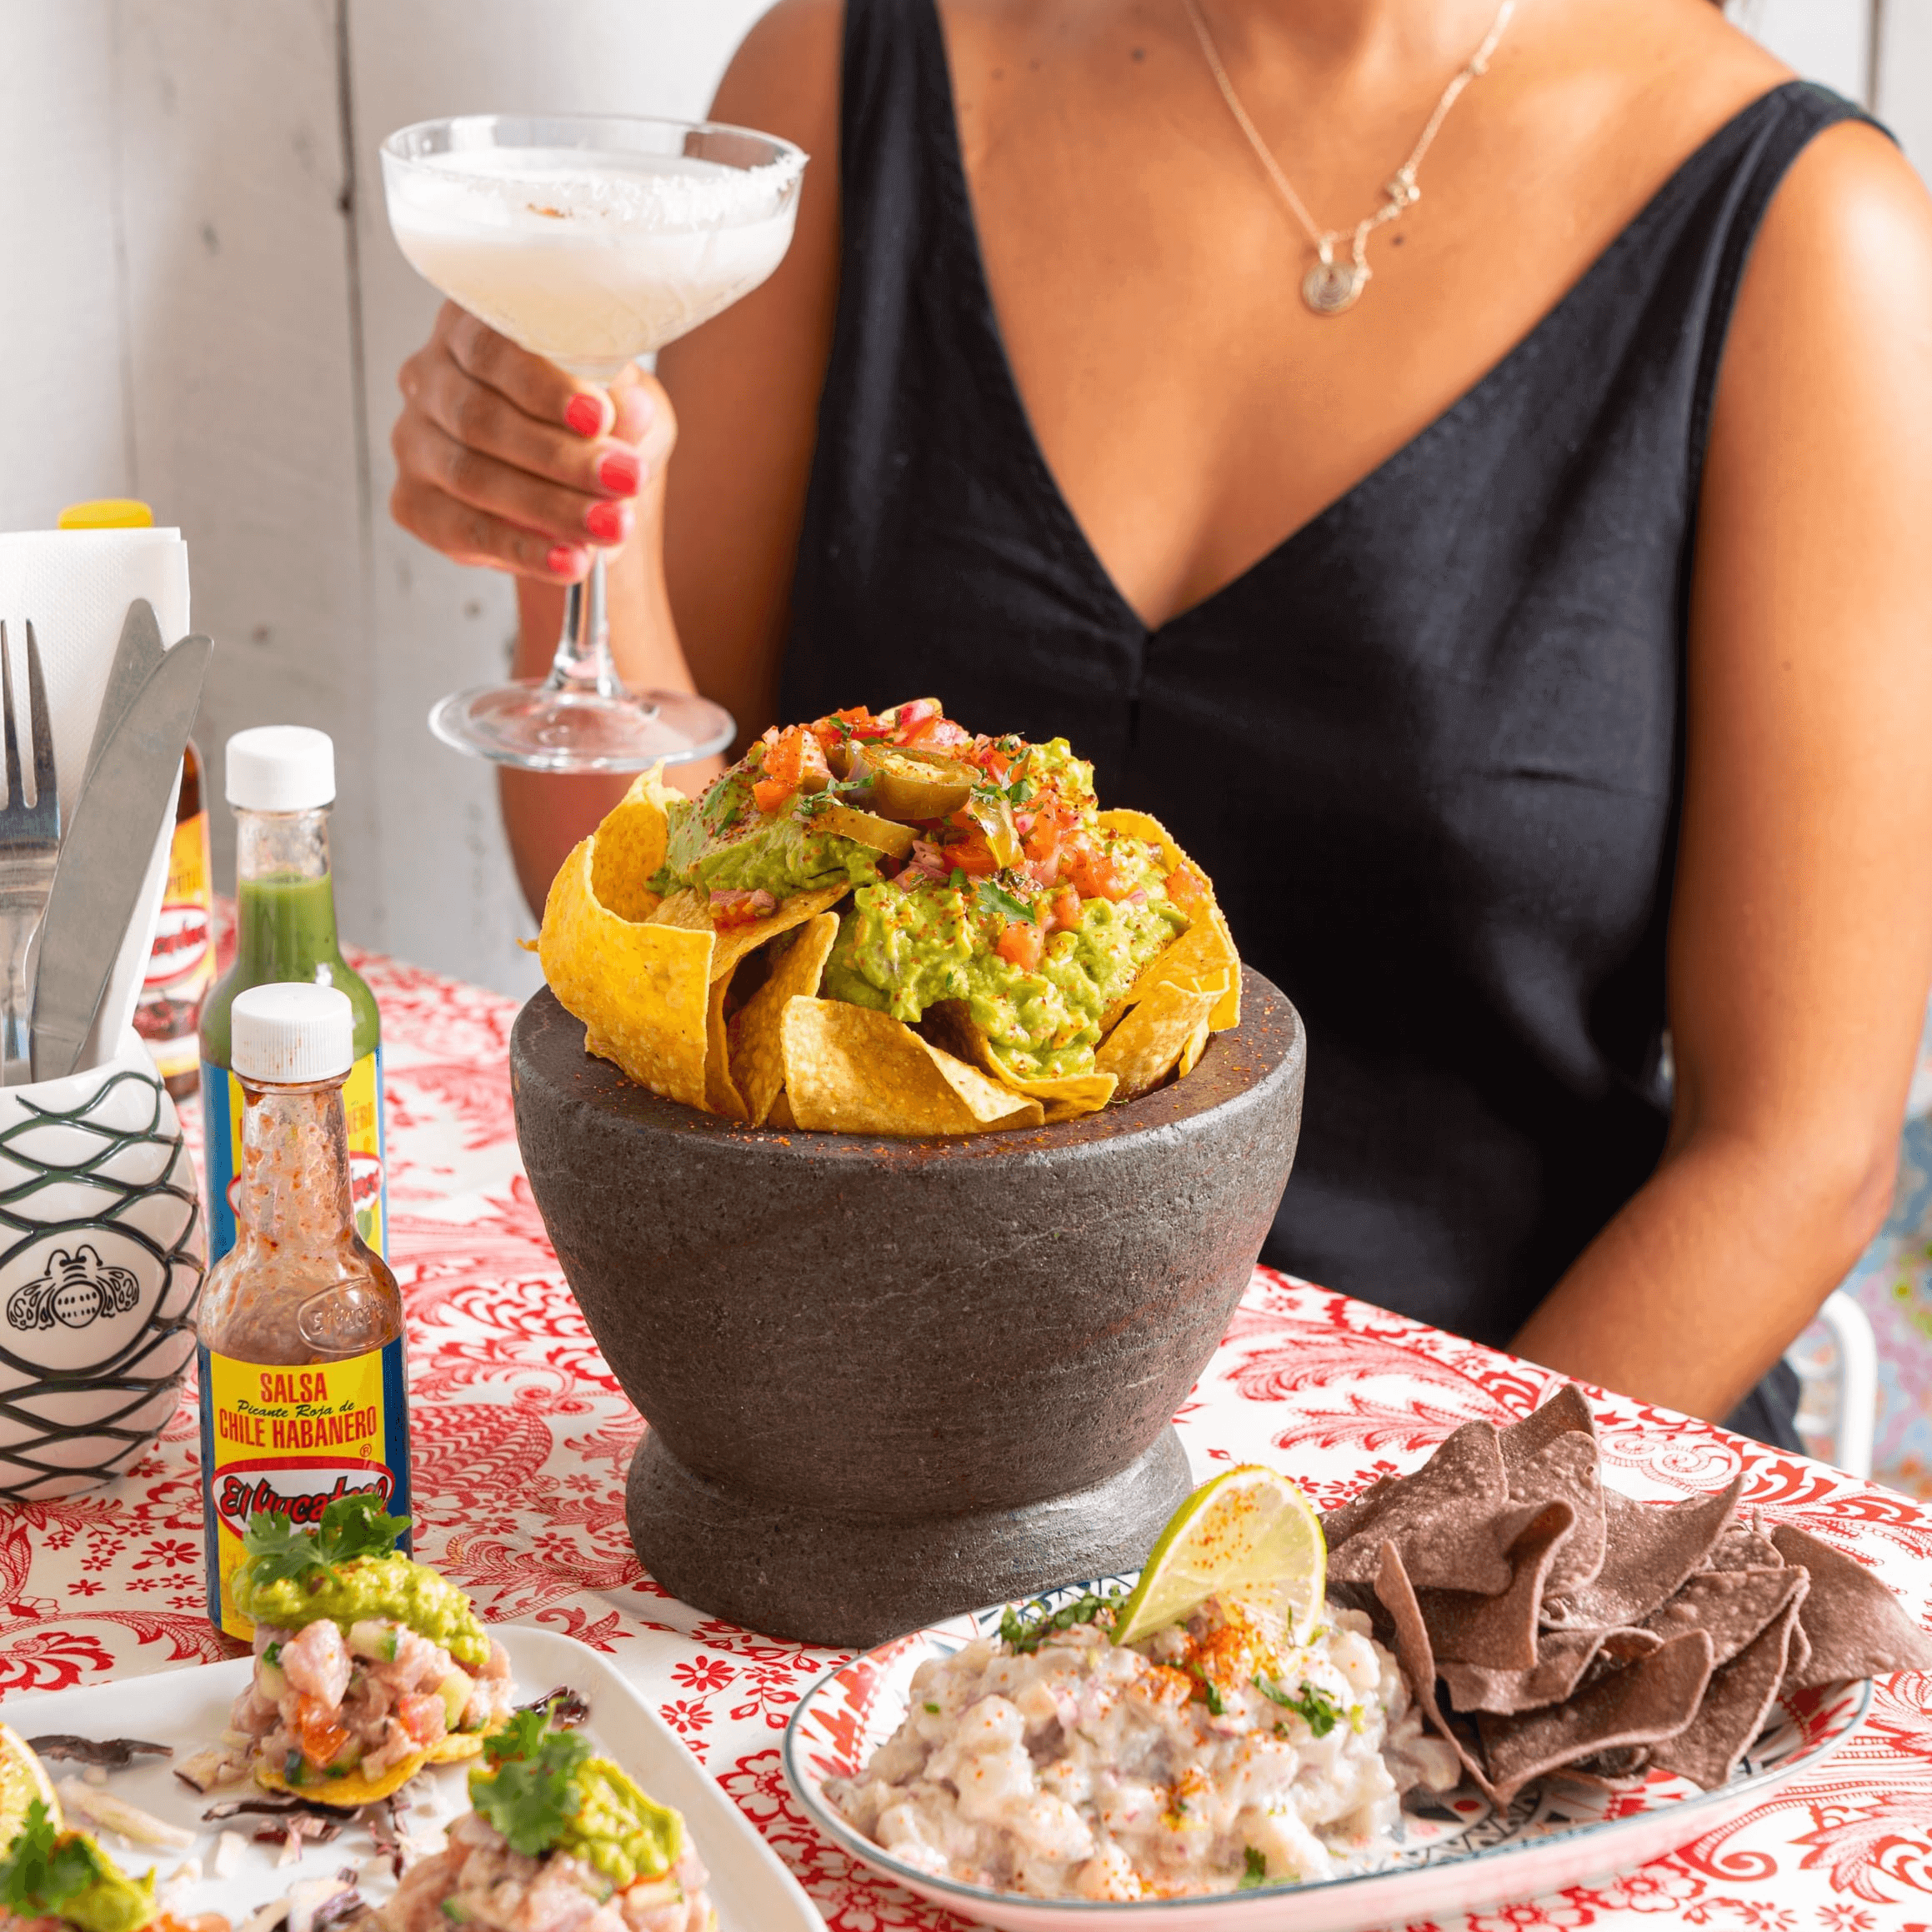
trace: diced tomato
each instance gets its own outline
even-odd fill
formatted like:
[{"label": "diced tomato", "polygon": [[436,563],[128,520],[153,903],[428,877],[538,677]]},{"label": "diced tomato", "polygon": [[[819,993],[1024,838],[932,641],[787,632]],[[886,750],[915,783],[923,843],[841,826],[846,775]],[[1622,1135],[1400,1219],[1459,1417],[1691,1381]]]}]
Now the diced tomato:
[{"label": "diced tomato", "polygon": [[957,868],[973,878],[990,876],[999,868],[984,833],[968,813],[963,811],[952,814],[947,823],[958,836],[950,836],[941,848],[941,858],[948,868]]},{"label": "diced tomato", "polygon": [[1036,814],[1023,838],[1028,873],[1039,884],[1051,886],[1059,877],[1063,832],[1054,813],[1043,810]]},{"label": "diced tomato", "polygon": [[1103,898],[1117,902],[1127,897],[1133,888],[1126,876],[1107,853],[1082,837],[1069,842],[1062,856],[1061,872],[1084,898]]},{"label": "diced tomato", "polygon": [[937,701],[923,698],[908,701],[898,707],[894,715],[893,741],[902,744],[906,743],[930,721],[943,715]]},{"label": "diced tomato", "polygon": [[322,1767],[331,1764],[349,1744],[352,1733],[338,1721],[334,1709],[305,1694],[298,1699],[296,1732],[304,1756],[311,1762]]},{"label": "diced tomato", "polygon": [[1045,907],[1044,927],[1049,935],[1059,930],[1078,928],[1081,919],[1081,903],[1079,893],[1070,886],[1064,886],[1054,893]]},{"label": "diced tomato", "polygon": [[713,927],[720,929],[753,923],[776,910],[778,902],[771,893],[763,888],[751,889],[716,889],[710,893],[709,910]]},{"label": "diced tomato", "polygon": [[847,708],[818,720],[809,728],[824,752],[829,753],[839,745],[850,740],[878,741],[889,738],[893,727],[878,719],[865,706]]},{"label": "diced tomato", "polygon": [[430,1744],[444,1735],[447,1730],[448,1707],[440,1695],[407,1695],[401,1699],[397,1709],[398,1719],[412,1739],[420,1744]]},{"label": "diced tomato", "polygon": [[775,811],[798,790],[821,791],[830,783],[831,775],[822,746],[810,727],[797,726],[768,733],[763,741],[763,776],[753,783],[754,799],[760,812]]},{"label": "diced tomato", "polygon": [[1039,926],[1031,921],[1014,921],[1006,924],[995,945],[995,950],[1001,958],[1024,970],[1030,971],[1039,966],[1044,946],[1044,937]]},{"label": "diced tomato", "polygon": [[1184,863],[1168,876],[1164,883],[1169,898],[1184,908],[1207,901],[1210,895],[1207,883],[1203,875],[1190,863]]},{"label": "diced tomato", "polygon": [[983,738],[975,742],[969,758],[997,784],[1004,785],[1011,766],[1011,759],[1000,748],[1000,741]]},{"label": "diced tomato", "polygon": [[971,744],[971,734],[953,721],[939,717],[930,720],[901,738],[900,742],[909,748],[937,752],[957,753]]}]

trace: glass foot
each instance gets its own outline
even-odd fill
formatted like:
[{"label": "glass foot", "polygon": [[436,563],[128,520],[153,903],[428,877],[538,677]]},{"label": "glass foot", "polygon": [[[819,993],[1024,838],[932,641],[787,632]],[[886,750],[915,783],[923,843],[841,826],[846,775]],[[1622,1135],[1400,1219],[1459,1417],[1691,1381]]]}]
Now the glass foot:
[{"label": "glass foot", "polygon": [[519,768],[562,773],[636,771],[663,761],[674,765],[723,751],[736,729],[730,714],[712,702],[692,694],[660,692],[612,698],[586,691],[549,688],[541,680],[527,680],[454,693],[438,702],[429,713],[429,727],[439,739],[459,750]]}]

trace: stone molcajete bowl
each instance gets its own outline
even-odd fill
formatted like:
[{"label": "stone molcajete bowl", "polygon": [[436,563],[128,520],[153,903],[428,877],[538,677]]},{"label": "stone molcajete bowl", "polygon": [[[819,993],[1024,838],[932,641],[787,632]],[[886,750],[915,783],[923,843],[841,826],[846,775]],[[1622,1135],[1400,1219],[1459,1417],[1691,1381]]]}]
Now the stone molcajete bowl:
[{"label": "stone molcajete bowl", "polygon": [[628,1474],[628,1524],[640,1558],[661,1585],[705,1610],[776,1636],[859,1648],[948,1614],[1138,1564],[1191,1481],[1171,1419],[1224,1333],[1287,1180],[1299,1127],[1306,1044],[1298,1014],[1275,987],[1248,970],[1240,1027],[1214,1037],[1190,1076],[1124,1107],[1058,1126],[959,1139],[896,1139],[745,1128],[656,1097],[583,1050],[583,1027],[543,991],[519,1014],[510,1045],[518,1138],[532,1187],[563,1268],[606,1359],[649,1425]]}]

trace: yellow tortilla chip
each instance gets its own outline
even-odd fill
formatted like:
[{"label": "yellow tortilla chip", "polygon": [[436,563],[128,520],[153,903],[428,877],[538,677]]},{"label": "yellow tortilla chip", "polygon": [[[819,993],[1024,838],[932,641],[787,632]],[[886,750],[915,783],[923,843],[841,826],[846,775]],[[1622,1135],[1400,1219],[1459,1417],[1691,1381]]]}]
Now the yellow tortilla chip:
[{"label": "yellow tortilla chip", "polygon": [[598,902],[622,918],[643,923],[657,910],[662,898],[646,883],[664,864],[668,838],[668,803],[678,796],[662,779],[662,763],[637,776],[622,799],[600,823],[594,835],[592,886]]},{"label": "yellow tortilla chip", "polygon": [[904,1136],[963,1134],[1044,1124],[1042,1104],[1016,1094],[964,1062],[928,1044],[908,1027],[884,1013],[840,1002],[795,995],[786,1001],[780,1025],[786,1090],[797,1124],[804,1129]]},{"label": "yellow tortilla chip", "polygon": [[796,1129],[797,1123],[791,1111],[788,1098],[782,1088],[775,1096],[768,1113],[764,1124],[769,1129],[784,1130]]},{"label": "yellow tortilla chip", "polygon": [[1203,1021],[1209,1021],[1223,991],[1216,985],[1202,991],[1163,981],[1135,1005],[1102,1044],[1096,1054],[1096,1069],[1119,1076],[1115,1099],[1127,1101],[1149,1091],[1177,1065],[1192,1035]]},{"label": "yellow tortilla chip", "polygon": [[[738,960],[774,937],[828,910],[851,891],[850,883],[842,883],[798,893],[782,902],[774,912],[760,919],[715,931],[715,947],[710,969],[713,979],[728,974]],[[695,931],[713,932],[708,897],[686,888],[664,899],[650,923]]]},{"label": "yellow tortilla chip", "polygon": [[710,984],[707,1017],[706,1104],[710,1113],[741,1121],[748,1119],[748,1109],[733,1080],[730,1065],[728,1035],[723,1009],[733,975],[729,971],[722,978],[713,979]]},{"label": "yellow tortilla chip", "polygon": [[[1239,961],[1226,923],[1217,907],[1209,906],[1204,916],[1196,915],[1188,929],[1146,964],[1119,1004],[1121,1010],[1144,1001],[1159,984],[1171,984],[1189,989],[1214,989],[1219,996],[1211,1022],[1211,1030],[1219,1031],[1239,1024]],[[1102,1021],[1103,1031],[1110,1032],[1119,1012],[1112,1010]]]},{"label": "yellow tortilla chip", "polygon": [[486,1732],[458,1732],[448,1734],[429,1749],[428,1761],[433,1764],[459,1762],[478,1756],[483,1752]]},{"label": "yellow tortilla chip", "polygon": [[349,1811],[383,1799],[397,1792],[431,1760],[431,1752],[416,1753],[372,1780],[354,1771],[337,1779],[318,1772],[313,1781],[291,1785],[279,1769],[258,1763],[253,1774],[256,1783],[268,1791],[293,1794],[316,1803]]},{"label": "yellow tortilla chip", "polygon": [[769,976],[730,1024],[729,1071],[754,1128],[766,1124],[782,1092],[784,1074],[780,1027],[786,1003],[794,996],[817,997],[825,963],[837,938],[839,922],[836,913],[820,913],[799,928],[788,946],[775,953]]},{"label": "yellow tortilla chip", "polygon": [[[1097,823],[1106,830],[1155,845],[1161,852],[1169,873],[1184,863],[1193,864],[1186,854],[1159,822],[1149,814],[1130,809],[1114,808],[1099,812],[1096,815]],[[1205,881],[1206,876],[1199,867],[1193,868]],[[1208,882],[1210,894],[1213,889],[1211,882]]]},{"label": "yellow tortilla chip", "polygon": [[538,946],[546,981],[559,1002],[586,1026],[586,1050],[613,1061],[630,1079],[665,1097],[701,1109],[706,1104],[707,991],[715,943],[710,932],[625,919],[600,902],[593,888],[595,835],[580,843],[561,868],[550,888]]},{"label": "yellow tortilla chip", "polygon": [[1177,1078],[1184,1078],[1192,1072],[1199,1063],[1212,1030],[1211,1017],[1202,1020],[1189,1036],[1177,1064]]},{"label": "yellow tortilla chip", "polygon": [[948,1000],[927,1010],[943,1029],[948,1046],[1013,1092],[1041,1102],[1048,1125],[1101,1111],[1113,1096],[1117,1083],[1113,1074],[1100,1073],[1040,1077],[1022,1074],[1009,1065],[974,1018],[965,1002]]}]

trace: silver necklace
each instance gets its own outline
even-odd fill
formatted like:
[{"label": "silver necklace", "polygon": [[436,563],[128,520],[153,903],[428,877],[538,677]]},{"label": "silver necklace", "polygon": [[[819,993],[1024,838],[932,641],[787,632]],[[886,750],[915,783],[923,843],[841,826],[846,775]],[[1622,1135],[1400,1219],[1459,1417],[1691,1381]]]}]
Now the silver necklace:
[{"label": "silver necklace", "polygon": [[1182,0],[1214,78],[1229,110],[1279,193],[1314,244],[1318,258],[1302,280],[1301,291],[1305,304],[1318,315],[1339,315],[1357,302],[1371,276],[1366,253],[1368,238],[1376,228],[1400,217],[1421,198],[1416,173],[1449,112],[1468,85],[1484,73],[1513,16],[1518,0],[1503,0],[1489,31],[1473,56],[1445,87],[1408,158],[1383,187],[1384,204],[1354,226],[1349,259],[1337,259],[1336,246],[1349,236],[1349,230],[1320,229],[1245,111],[1223,65],[1198,0]]}]

